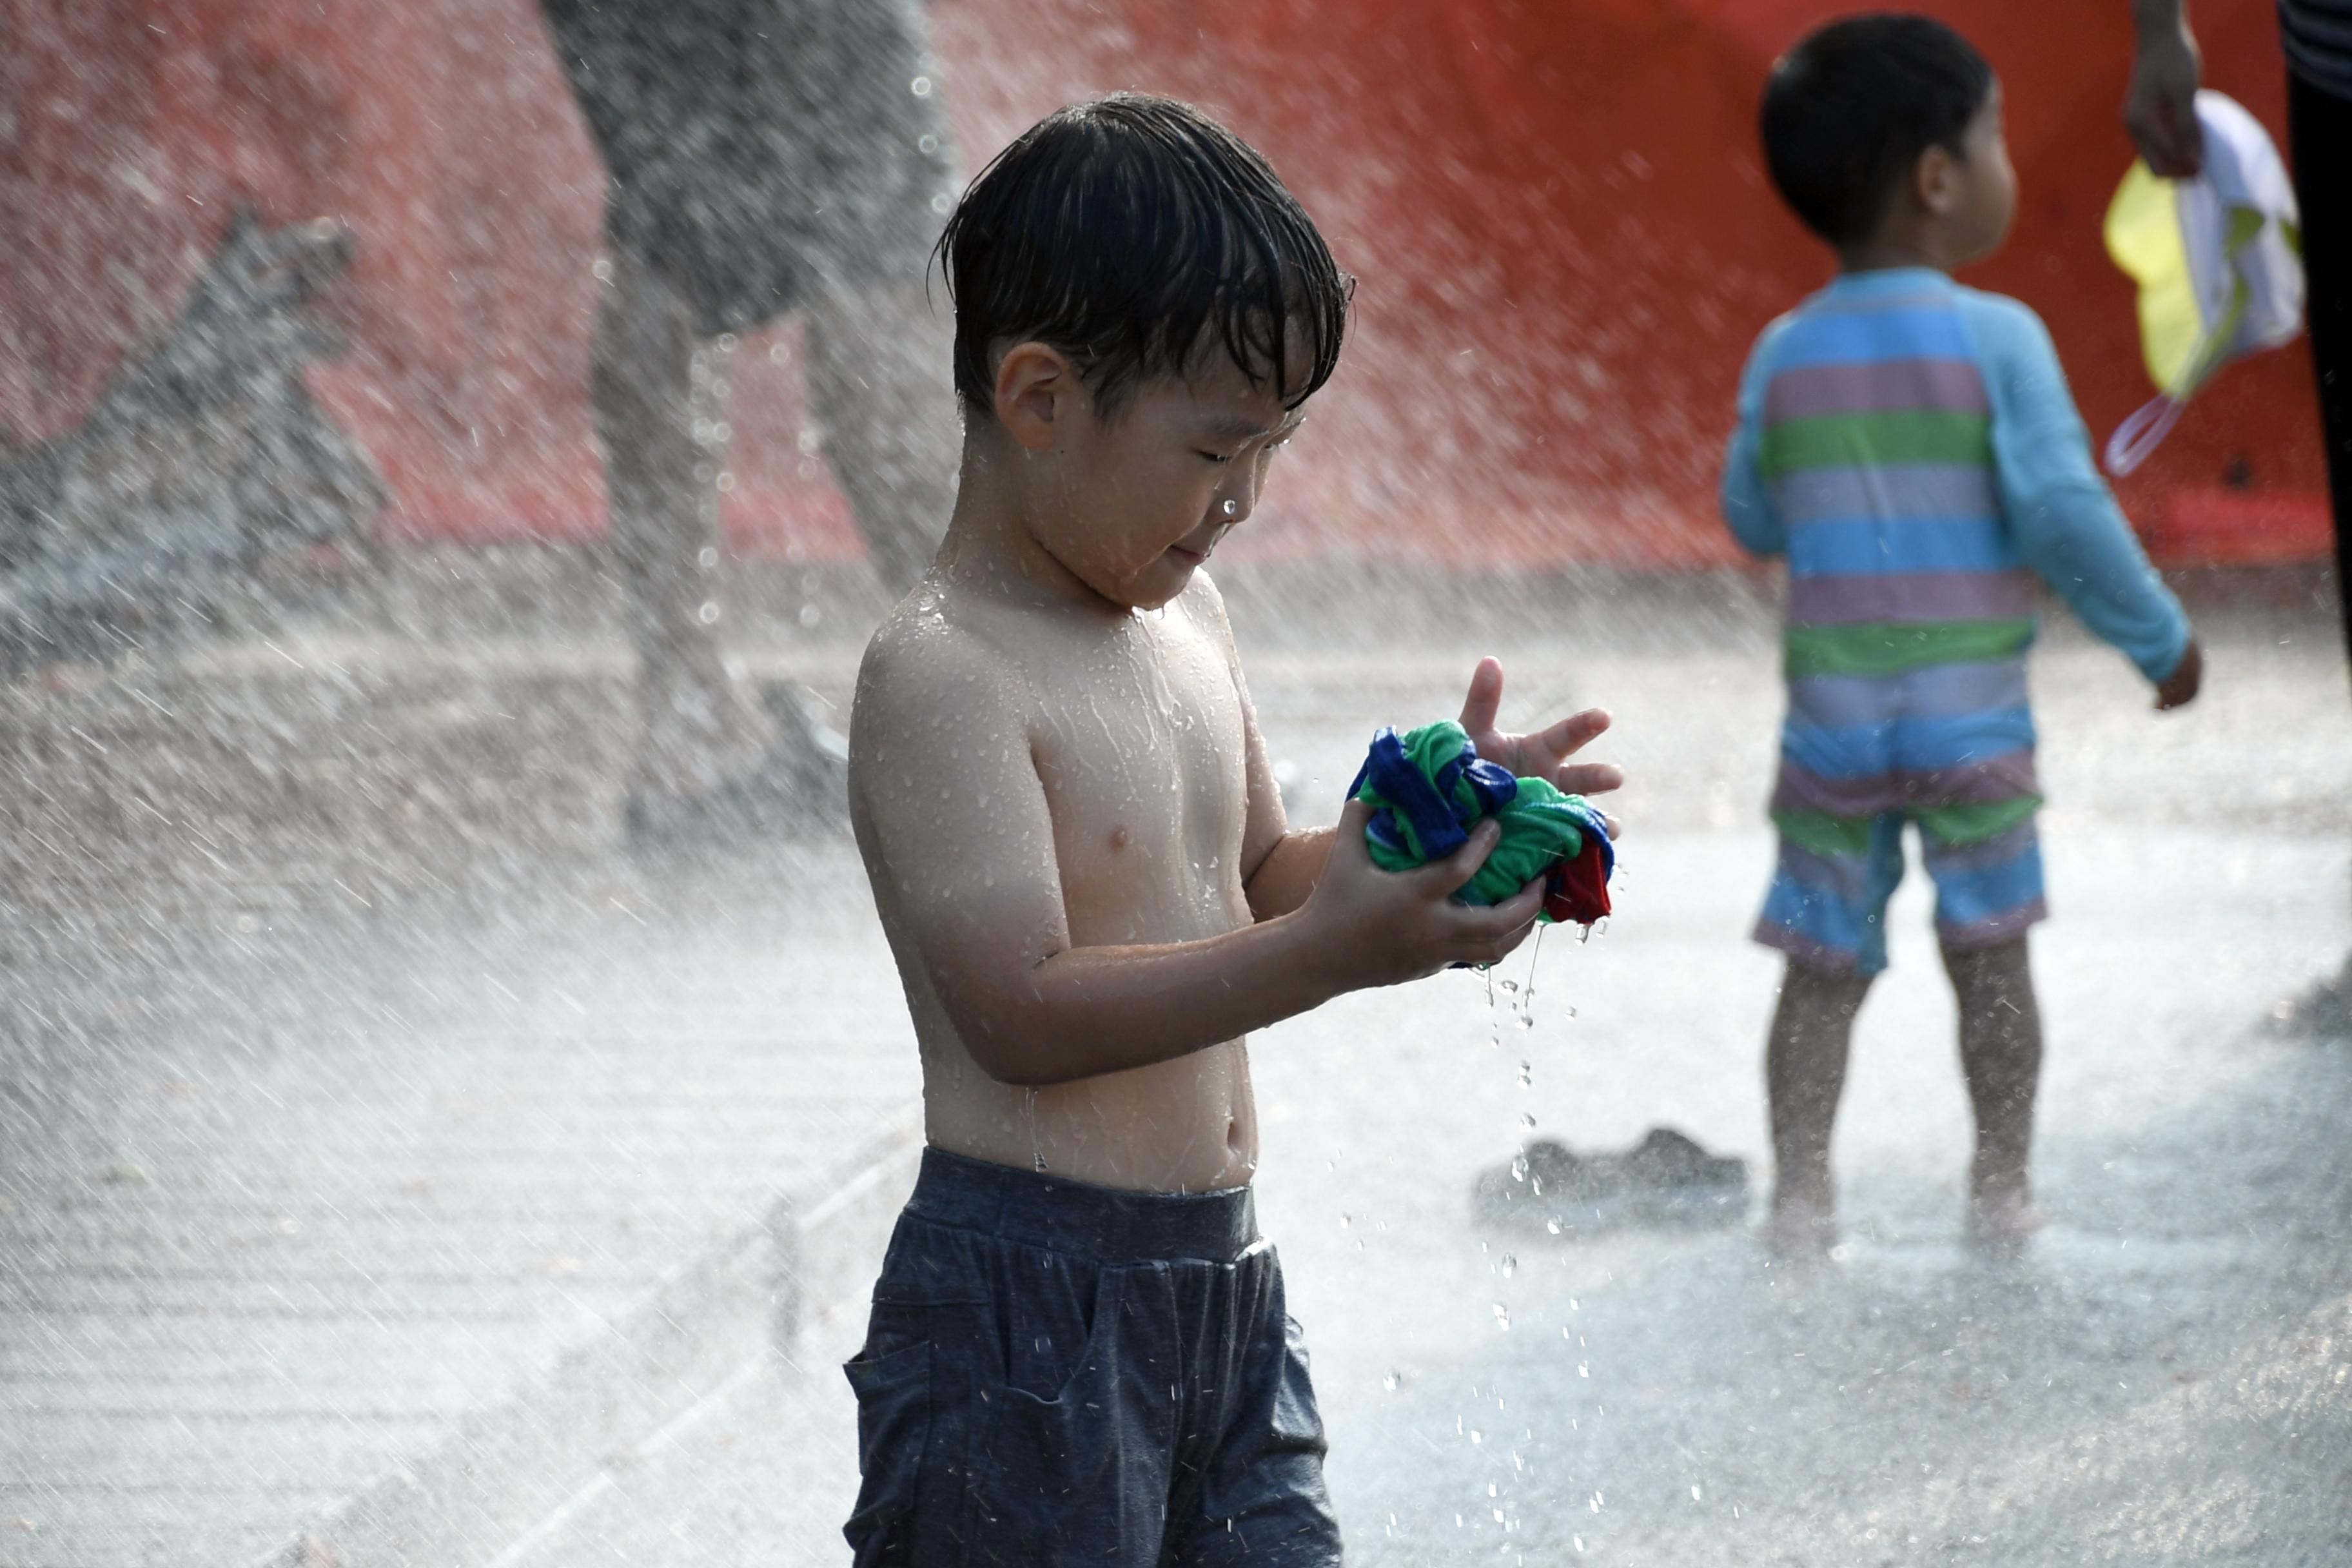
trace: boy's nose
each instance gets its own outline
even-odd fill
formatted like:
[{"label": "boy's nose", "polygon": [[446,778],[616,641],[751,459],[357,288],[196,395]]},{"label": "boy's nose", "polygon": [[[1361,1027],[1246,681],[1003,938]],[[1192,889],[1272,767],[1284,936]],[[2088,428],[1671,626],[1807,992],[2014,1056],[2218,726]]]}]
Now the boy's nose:
[{"label": "boy's nose", "polygon": [[1255,510],[1258,488],[1255,470],[1246,469],[1235,475],[1221,490],[1212,509],[1211,521],[1221,527],[1231,527],[1245,521]]}]

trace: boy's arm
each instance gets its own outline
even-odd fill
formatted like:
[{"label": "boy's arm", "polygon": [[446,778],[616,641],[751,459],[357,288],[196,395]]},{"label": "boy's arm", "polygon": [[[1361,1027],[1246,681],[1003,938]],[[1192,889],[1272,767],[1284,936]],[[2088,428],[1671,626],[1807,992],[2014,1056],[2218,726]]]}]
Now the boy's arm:
[{"label": "boy's arm", "polygon": [[1244,719],[1247,800],[1242,862],[1244,892],[1254,918],[1263,922],[1302,908],[1318,882],[1328,861],[1334,831],[1331,827],[1291,830],[1221,596],[1206,574],[1198,574],[1195,582],[1209,620],[1220,636]]},{"label": "boy's arm", "polygon": [[1998,481],[2006,515],[2022,556],[2094,632],[2127,656],[2150,681],[2162,684],[2182,665],[2192,641],[2186,614],[2155,571],[2092,461],[2091,446],[2046,329],[2032,310],[2012,300],[1980,296],[1972,303],[1970,326],[1984,356],[1993,407],[1991,437]]},{"label": "boy's arm", "polygon": [[1727,524],[1739,544],[1752,555],[1766,558],[1786,551],[1786,531],[1773,509],[1761,470],[1761,444],[1767,350],[1779,330],[1778,321],[1759,339],[1743,373],[1738,399],[1738,423],[1728,447],[1720,489],[1720,507]]},{"label": "boy's arm", "polygon": [[978,1066],[1002,1081],[1039,1086],[1141,1067],[1233,1039],[1351,990],[1412,979],[1454,962],[1490,963],[1510,952],[1533,926],[1540,889],[1486,910],[1453,903],[1449,895],[1475,873],[1497,835],[1483,830],[1451,860],[1392,876],[1373,868],[1362,845],[1365,808],[1352,804],[1338,832],[1339,844],[1303,908],[1216,937],[1178,943],[1074,947],[1066,921],[1051,816],[1030,748],[1022,684],[986,647],[961,633],[932,630],[919,647],[878,650],[861,678],[853,726],[853,761],[868,872],[881,882],[947,1016]]}]

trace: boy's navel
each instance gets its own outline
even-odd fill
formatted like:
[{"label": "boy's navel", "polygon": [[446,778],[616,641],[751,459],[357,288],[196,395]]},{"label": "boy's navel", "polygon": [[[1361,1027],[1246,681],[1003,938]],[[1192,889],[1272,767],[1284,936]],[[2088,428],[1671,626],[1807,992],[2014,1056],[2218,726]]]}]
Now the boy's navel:
[{"label": "boy's navel", "polygon": [[1130,837],[1128,829],[1122,825],[1115,825],[1109,834],[1108,841],[1108,848],[1113,852],[1122,851],[1129,845]]}]

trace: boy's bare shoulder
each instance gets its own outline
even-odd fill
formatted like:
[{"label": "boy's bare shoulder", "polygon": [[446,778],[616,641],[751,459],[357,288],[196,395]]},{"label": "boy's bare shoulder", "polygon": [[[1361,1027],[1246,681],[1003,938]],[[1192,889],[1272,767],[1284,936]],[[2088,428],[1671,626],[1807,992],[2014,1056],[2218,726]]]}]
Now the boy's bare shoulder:
[{"label": "boy's bare shoulder", "polygon": [[1024,707],[1025,680],[1016,651],[986,616],[951,593],[927,585],[898,606],[871,637],[861,662],[852,715],[853,763],[859,733],[964,721],[984,710],[1001,719],[1008,708]]}]

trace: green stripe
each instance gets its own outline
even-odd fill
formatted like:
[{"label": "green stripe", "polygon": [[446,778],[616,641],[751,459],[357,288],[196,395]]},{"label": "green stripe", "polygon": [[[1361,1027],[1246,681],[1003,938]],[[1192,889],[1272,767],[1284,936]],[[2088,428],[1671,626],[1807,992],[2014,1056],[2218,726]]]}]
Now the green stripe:
[{"label": "green stripe", "polygon": [[[1959,847],[1986,840],[2030,817],[2043,803],[2041,795],[2027,795],[1999,802],[1960,804],[1909,809],[1902,814],[1949,846]],[[1870,852],[1874,816],[1847,817],[1814,811],[1773,811],[1770,816],[1783,837],[1799,847],[1824,857],[1864,857]]]},{"label": "green stripe", "polygon": [[2043,797],[2034,793],[1999,802],[1958,804],[1917,809],[1910,814],[1926,830],[1955,848],[1990,838],[2031,816],[2042,805]]},{"label": "green stripe", "polygon": [[2029,616],[1995,619],[1906,624],[1869,623],[1856,625],[1790,626],[1786,631],[1784,669],[1789,679],[1825,675],[1877,677],[1896,674],[1938,663],[1980,661],[2014,656],[2031,642],[2034,625]]},{"label": "green stripe", "polygon": [[1832,467],[1907,464],[1983,464],[1990,462],[1990,417],[1982,414],[1937,410],[1906,410],[1895,412],[1852,413],[1790,420],[1768,426],[1762,437],[1760,464],[1767,479],[1797,470]]},{"label": "green stripe", "polygon": [[1815,811],[1774,811],[1769,815],[1784,837],[1803,848],[1823,857],[1859,857],[1868,854],[1874,821],[1872,817],[1849,818]]}]

